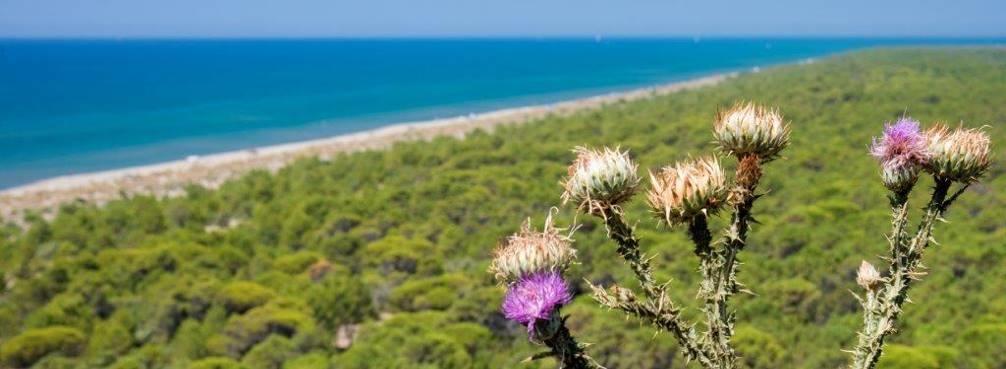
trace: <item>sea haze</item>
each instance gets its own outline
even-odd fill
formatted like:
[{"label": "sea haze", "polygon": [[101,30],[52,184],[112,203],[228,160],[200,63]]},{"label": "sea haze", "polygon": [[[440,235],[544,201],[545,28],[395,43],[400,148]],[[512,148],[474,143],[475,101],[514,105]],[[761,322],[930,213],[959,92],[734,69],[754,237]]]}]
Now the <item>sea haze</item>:
[{"label": "sea haze", "polygon": [[847,39],[584,39],[567,39],[193,40],[0,40],[0,189],[55,176],[95,171],[181,159],[185,157],[356,132],[398,122],[442,118],[529,104],[543,103],[647,85],[677,81],[720,72],[742,70],[877,45],[995,43],[1002,40]]}]

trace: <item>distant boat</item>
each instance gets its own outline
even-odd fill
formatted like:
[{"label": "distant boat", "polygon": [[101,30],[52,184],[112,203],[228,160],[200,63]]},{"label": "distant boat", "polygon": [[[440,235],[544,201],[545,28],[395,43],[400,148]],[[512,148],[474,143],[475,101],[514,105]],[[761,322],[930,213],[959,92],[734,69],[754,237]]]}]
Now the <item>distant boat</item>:
[{"label": "distant boat", "polygon": [[594,36],[594,41],[597,43],[599,43],[603,41],[602,35],[598,34]]}]

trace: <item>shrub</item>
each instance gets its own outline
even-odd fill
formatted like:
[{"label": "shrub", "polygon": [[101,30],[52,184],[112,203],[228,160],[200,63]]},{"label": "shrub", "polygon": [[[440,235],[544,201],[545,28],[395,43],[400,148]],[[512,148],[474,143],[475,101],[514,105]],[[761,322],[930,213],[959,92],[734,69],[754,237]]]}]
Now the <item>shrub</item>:
[{"label": "shrub", "polygon": [[280,369],[285,361],[297,355],[298,351],[292,341],[287,337],[272,335],[256,345],[242,357],[241,364],[250,369]]},{"label": "shrub", "polygon": [[737,328],[734,339],[738,353],[744,366],[748,368],[778,368],[783,366],[781,362],[785,352],[783,348],[772,335],[751,326],[744,325]]},{"label": "shrub", "polygon": [[[473,358],[467,347],[478,343],[461,341],[467,337],[480,337],[469,333],[460,337],[446,333],[452,325],[445,314],[429,312],[409,314],[400,314],[380,324],[372,324],[365,326],[357,340],[347,352],[334,358],[336,367],[348,369],[408,368],[428,368],[451,369],[472,368]],[[489,336],[482,334],[482,339]]]},{"label": "shrub", "polygon": [[274,297],[275,293],[270,289],[253,282],[243,281],[229,283],[218,292],[218,301],[224,305],[229,312],[236,313],[242,313],[251,309],[262,305],[266,303]]},{"label": "shrub", "polygon": [[315,326],[311,316],[293,308],[293,306],[276,303],[267,305],[252,309],[243,315],[232,316],[220,334],[211,337],[207,345],[210,353],[238,358],[242,356],[251,348],[272,334],[277,334],[288,337],[292,337],[299,333],[309,333],[313,331]]},{"label": "shrub", "polygon": [[321,255],[314,252],[304,251],[300,251],[295,253],[281,256],[275,259],[271,268],[288,274],[297,274],[305,272],[311,265],[322,258]]},{"label": "shrub", "polygon": [[877,367],[884,369],[937,369],[941,368],[938,358],[921,350],[912,347],[901,345],[891,344],[886,347]]},{"label": "shrub", "polygon": [[42,308],[31,313],[25,321],[29,327],[37,328],[51,326],[68,326],[83,330],[87,330],[90,326],[93,315],[93,311],[81,295],[73,293],[67,293],[57,296]]},{"label": "shrub", "polygon": [[82,351],[86,343],[85,335],[75,328],[59,326],[48,327],[28,330],[4,343],[0,348],[0,361],[9,365],[19,367],[29,366],[48,354],[57,352],[72,356],[76,355]]},{"label": "shrub", "polygon": [[358,279],[346,274],[338,273],[327,276],[308,290],[308,302],[318,320],[329,330],[336,330],[340,325],[355,323],[376,315],[373,306],[369,288]]},{"label": "shrub", "polygon": [[228,357],[211,357],[192,362],[188,367],[188,369],[247,369],[247,368],[233,359]]},{"label": "shrub", "polygon": [[327,369],[329,366],[329,356],[322,352],[312,352],[286,361],[283,365],[282,369]]}]

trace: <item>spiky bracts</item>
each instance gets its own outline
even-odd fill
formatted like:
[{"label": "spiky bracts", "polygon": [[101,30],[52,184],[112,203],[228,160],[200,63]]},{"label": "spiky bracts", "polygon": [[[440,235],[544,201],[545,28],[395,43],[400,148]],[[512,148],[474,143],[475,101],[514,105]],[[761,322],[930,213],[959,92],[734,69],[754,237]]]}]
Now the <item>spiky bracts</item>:
[{"label": "spiky bracts", "polygon": [[724,173],[718,162],[715,158],[710,157],[682,162],[664,168],[657,173],[650,173],[652,189],[647,193],[648,203],[656,216],[669,225],[685,224],[698,215],[706,215],[714,213],[725,203],[727,195],[727,188]]},{"label": "spiky bracts", "polygon": [[572,232],[563,235],[554,225],[550,214],[546,219],[542,231],[537,231],[530,225],[530,218],[523,224],[520,231],[510,236],[495,249],[489,270],[501,284],[508,284],[516,281],[524,276],[543,271],[564,272],[576,258],[576,251],[572,246]]},{"label": "spiky bracts", "polygon": [[969,183],[975,181],[981,177],[990,165],[990,137],[980,129],[972,129],[958,128],[952,130],[942,124],[937,124],[925,132],[930,159],[926,168],[932,175],[953,181]]},{"label": "spiky bracts", "polygon": [[721,151],[740,157],[747,155],[756,155],[763,161],[773,160],[788,145],[790,129],[777,109],[764,107],[751,103],[739,103],[728,109],[717,112],[714,128],[714,136],[719,146]]},{"label": "spiky bracts", "polygon": [[584,147],[578,147],[574,150],[576,158],[568,169],[568,177],[563,183],[564,191],[561,197],[563,203],[572,202],[582,211],[588,214],[605,216],[612,211],[617,211],[618,206],[632,197],[639,183],[636,164],[630,158],[627,151],[623,152],[616,149],[604,148],[600,150],[595,150]]}]

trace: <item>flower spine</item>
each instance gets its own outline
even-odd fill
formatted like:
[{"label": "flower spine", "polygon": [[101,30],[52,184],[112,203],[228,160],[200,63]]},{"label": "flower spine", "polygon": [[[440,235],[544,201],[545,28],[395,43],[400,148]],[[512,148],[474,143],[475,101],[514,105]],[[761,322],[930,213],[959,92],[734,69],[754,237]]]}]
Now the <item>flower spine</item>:
[{"label": "flower spine", "polygon": [[658,174],[650,173],[652,189],[647,194],[648,202],[655,215],[669,225],[687,223],[697,215],[714,213],[723,205],[727,196],[727,188],[724,173],[719,163],[714,157],[687,161],[663,168]]},{"label": "flower spine", "polygon": [[720,148],[724,152],[740,157],[748,155],[756,155],[763,161],[768,161],[773,159],[788,145],[790,129],[777,109],[767,108],[750,103],[738,103],[728,110],[718,112],[714,128],[714,137]]},{"label": "flower spine", "polygon": [[564,191],[561,198],[564,203],[573,202],[585,213],[604,216],[609,211],[628,200],[635,192],[640,180],[637,174],[637,165],[632,161],[627,152],[622,152],[617,149],[604,148],[603,150],[594,150],[583,147],[579,147],[574,150],[577,156],[568,169],[568,177],[564,182]]}]

